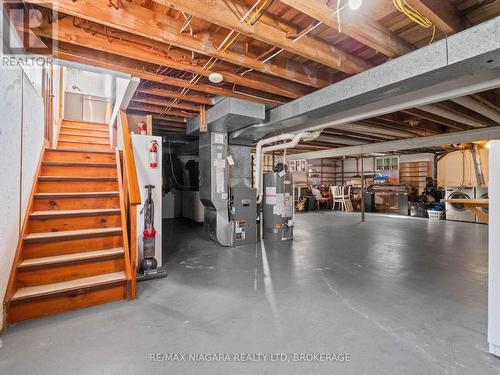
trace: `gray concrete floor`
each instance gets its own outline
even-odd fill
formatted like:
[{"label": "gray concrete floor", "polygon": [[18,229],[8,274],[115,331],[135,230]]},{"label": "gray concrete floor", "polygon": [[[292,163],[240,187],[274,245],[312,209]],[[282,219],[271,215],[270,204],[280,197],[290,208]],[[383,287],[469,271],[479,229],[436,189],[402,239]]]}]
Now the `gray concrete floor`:
[{"label": "gray concrete floor", "polygon": [[[370,215],[365,224],[359,223],[359,215],[325,212],[297,215],[296,237],[292,244],[265,244],[265,252],[258,246],[222,248],[207,239],[201,226],[192,226],[186,222],[166,223],[165,229],[168,278],[139,283],[137,301],[119,302],[11,326],[2,337],[3,346],[0,350],[0,374],[131,374],[154,373],[183,374],[427,374],[500,374],[500,360],[487,353],[487,227],[483,225]],[[284,353],[291,362],[192,362],[150,361],[150,353]],[[292,353],[348,353],[351,361],[342,363],[294,362]]]}]

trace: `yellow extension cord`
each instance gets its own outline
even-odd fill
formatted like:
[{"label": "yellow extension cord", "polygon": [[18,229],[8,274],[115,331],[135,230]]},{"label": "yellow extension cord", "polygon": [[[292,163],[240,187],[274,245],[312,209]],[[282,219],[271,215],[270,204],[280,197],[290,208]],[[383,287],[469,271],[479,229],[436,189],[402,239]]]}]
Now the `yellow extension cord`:
[{"label": "yellow extension cord", "polygon": [[423,15],[415,9],[409,5],[407,3],[405,0],[393,0],[394,5],[398,11],[404,14],[410,19],[414,22],[423,27],[428,28],[433,27],[432,37],[429,43],[430,44],[432,43],[435,37],[436,33],[436,28],[432,21]]}]

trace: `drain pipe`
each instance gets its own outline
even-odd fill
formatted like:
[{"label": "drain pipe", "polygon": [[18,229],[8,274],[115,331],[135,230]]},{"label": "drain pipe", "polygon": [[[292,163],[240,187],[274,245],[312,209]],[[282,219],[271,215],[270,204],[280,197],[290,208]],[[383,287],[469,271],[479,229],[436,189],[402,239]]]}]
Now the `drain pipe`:
[{"label": "drain pipe", "polygon": [[479,151],[479,147],[478,144],[473,144],[472,148],[471,149],[471,153],[473,158],[474,166],[476,177],[477,185],[480,186],[485,186],[485,179],[482,170],[482,166],[481,159]]}]

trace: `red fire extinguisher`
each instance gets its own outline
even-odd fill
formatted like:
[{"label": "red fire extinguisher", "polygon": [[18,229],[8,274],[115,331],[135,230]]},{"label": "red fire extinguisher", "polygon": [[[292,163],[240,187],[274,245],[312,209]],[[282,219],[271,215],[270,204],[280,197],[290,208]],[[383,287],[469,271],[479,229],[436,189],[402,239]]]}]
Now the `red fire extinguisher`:
[{"label": "red fire extinguisher", "polygon": [[153,140],[153,141],[150,142],[149,147],[149,164],[150,168],[157,168],[158,166],[158,150],[159,146],[157,142]]},{"label": "red fire extinguisher", "polygon": [[147,135],[147,124],[144,122],[139,122],[138,125],[138,129],[140,133],[140,135]]}]

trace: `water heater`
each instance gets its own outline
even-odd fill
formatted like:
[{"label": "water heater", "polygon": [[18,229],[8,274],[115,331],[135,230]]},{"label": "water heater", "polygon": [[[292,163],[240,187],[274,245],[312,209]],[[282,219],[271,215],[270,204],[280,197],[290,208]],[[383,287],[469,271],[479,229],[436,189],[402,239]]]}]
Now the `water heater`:
[{"label": "water heater", "polygon": [[264,189],[263,204],[263,235],[266,240],[277,241],[284,241],[293,239],[293,229],[294,225],[293,218],[293,208],[294,202],[292,181],[288,179],[288,175],[284,170],[279,172],[270,172],[264,174],[263,185]]}]

